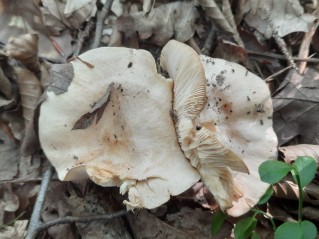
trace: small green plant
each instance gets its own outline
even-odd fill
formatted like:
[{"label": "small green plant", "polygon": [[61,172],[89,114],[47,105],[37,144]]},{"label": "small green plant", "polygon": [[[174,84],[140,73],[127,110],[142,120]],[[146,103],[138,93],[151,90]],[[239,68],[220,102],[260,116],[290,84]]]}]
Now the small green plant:
[{"label": "small green plant", "polygon": [[[261,180],[270,184],[274,184],[278,182],[286,176],[290,171],[298,187],[299,192],[298,209],[298,223],[286,222],[282,224],[277,228],[272,218],[262,211],[257,209],[252,209],[253,215],[247,218],[241,220],[235,225],[234,232],[236,239],[247,239],[245,238],[259,239],[260,237],[255,230],[257,223],[256,215],[261,214],[270,220],[275,234],[275,239],[315,239],[317,235],[317,227],[311,222],[306,220],[302,220],[303,188],[312,181],[317,170],[317,165],[314,159],[310,157],[298,157],[292,165],[287,164],[279,161],[267,161],[261,164],[259,168],[259,172]],[[212,234],[216,234],[227,217],[227,216],[220,212],[213,214]],[[267,202],[274,192],[271,186],[257,204],[263,204]]]}]

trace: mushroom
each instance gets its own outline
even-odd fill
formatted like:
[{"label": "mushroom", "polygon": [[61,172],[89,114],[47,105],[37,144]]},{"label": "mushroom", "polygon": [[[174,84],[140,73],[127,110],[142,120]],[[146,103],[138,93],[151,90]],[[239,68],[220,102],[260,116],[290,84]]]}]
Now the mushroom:
[{"label": "mushroom", "polygon": [[272,107],[270,95],[267,85],[258,77],[237,64],[204,56],[199,57],[193,49],[176,41],[172,40],[163,48],[161,55],[161,67],[169,73],[174,82],[174,99],[173,108],[176,116],[175,123],[179,142],[185,155],[199,172],[202,180],[214,195],[222,210],[233,216],[239,216],[245,213],[258,202],[267,189],[269,185],[261,181],[258,174],[258,166],[264,161],[276,158],[277,138],[272,127]]},{"label": "mushroom", "polygon": [[[47,90],[47,98],[41,105],[39,121],[39,136],[42,147],[46,155],[56,169],[60,180],[78,180],[89,178],[99,185],[106,186],[119,186],[122,194],[128,192],[128,200],[124,201],[128,209],[143,207],[150,209],[157,207],[169,200],[170,195],[178,195],[186,190],[199,180],[200,176],[185,157],[178,143],[173,120],[170,114],[172,107],[172,100],[173,82],[156,73],[155,59],[147,51],[124,48],[99,48],[87,52],[71,62],[74,72],[74,76],[66,91],[58,94],[52,90]],[[59,74],[59,79],[63,78],[63,74]]]}]

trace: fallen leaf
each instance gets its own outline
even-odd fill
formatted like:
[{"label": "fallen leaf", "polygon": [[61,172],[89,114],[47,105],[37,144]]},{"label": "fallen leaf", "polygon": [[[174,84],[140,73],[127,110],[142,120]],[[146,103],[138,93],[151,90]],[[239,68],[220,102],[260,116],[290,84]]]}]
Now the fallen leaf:
[{"label": "fallen leaf", "polygon": [[68,28],[79,29],[82,24],[87,21],[96,14],[97,9],[96,4],[96,0],[87,0],[75,1],[69,0],[65,1],[49,0],[43,0],[42,3],[44,8],[45,8],[55,17],[65,24]]},{"label": "fallen leaf", "polygon": [[273,98],[274,116],[274,129],[278,137],[279,145],[285,144],[297,137],[299,144],[319,144],[319,120],[318,116],[319,108],[319,76],[318,71],[312,68],[307,68],[303,76],[301,75],[293,69],[289,73],[276,92]]},{"label": "fallen leaf", "polygon": [[[295,200],[295,201],[299,200],[299,191],[297,184],[288,179],[285,179],[274,185],[273,186],[274,192],[274,196],[280,198],[284,199]],[[304,188],[304,192],[303,196],[304,196],[303,200],[314,205],[319,205],[319,196],[318,192],[319,186],[315,184],[311,183]]]},{"label": "fallen leaf", "polygon": [[38,46],[39,36],[36,34],[26,34],[20,36],[16,38],[11,38],[8,43],[5,47],[5,52],[11,57],[22,62],[24,66],[37,76],[38,79],[42,78],[41,77],[41,73],[39,61],[38,56]]},{"label": "fallen leaf", "polygon": [[[58,37],[53,37],[48,35],[49,32],[46,28],[42,19],[43,17],[38,5],[32,0],[23,1],[23,3],[19,1],[13,1],[1,0],[0,4],[0,41],[4,43],[8,43],[9,39],[13,37],[18,37],[21,35],[29,33],[39,33],[39,56],[52,60],[60,62],[65,61],[68,56],[72,53],[71,36],[69,31],[65,31]],[[63,55],[58,52],[53,43],[53,42],[57,42],[61,49],[62,49]]]},{"label": "fallen leaf", "polygon": [[[211,231],[211,226],[213,214],[209,211],[204,211],[200,209],[194,209],[183,207],[179,212],[166,215],[166,220],[171,224],[178,230],[188,235],[192,238],[198,238],[207,239],[212,238]],[[232,225],[226,222],[222,227],[220,231],[213,237],[217,239],[220,238],[229,238],[231,233]]]},{"label": "fallen leaf", "polygon": [[19,149],[18,145],[7,136],[1,128],[0,130],[0,159],[1,157],[0,164],[0,181],[9,180],[13,179],[17,174],[18,173],[19,157]]},{"label": "fallen leaf", "polygon": [[105,93],[98,101],[93,103],[91,111],[85,114],[75,123],[73,128],[72,129],[72,130],[79,129],[84,129],[90,126],[92,123],[96,115],[96,125],[102,117],[105,109],[110,100],[111,92],[113,88],[114,84],[115,83],[111,83],[108,87]]},{"label": "fallen leaf", "polygon": [[260,32],[268,39],[272,37],[272,31],[268,25],[270,24],[267,18],[271,18],[271,23],[276,30],[279,36],[283,37],[290,33],[295,32],[306,32],[310,29],[312,22],[317,18],[313,15],[305,13],[303,8],[298,0],[240,0],[237,4],[238,8],[237,12],[236,21],[240,22],[243,17],[246,23],[251,27],[255,28]]},{"label": "fallen leaf", "polygon": [[313,157],[319,165],[319,145],[301,144],[298,145],[296,145],[284,147],[278,147],[279,151],[283,153],[285,162],[290,164],[296,160],[298,158],[296,157],[305,156]]},{"label": "fallen leaf", "polygon": [[305,217],[316,221],[319,222],[319,209],[317,207],[313,207],[307,206],[302,208],[302,213],[303,217]]},{"label": "fallen leaf", "polygon": [[[67,216],[82,216],[103,215],[115,212],[120,210],[121,206],[113,197],[114,189],[102,189],[93,185],[91,185],[89,190],[81,197],[77,195],[74,184],[63,182],[51,182],[46,198],[46,201],[41,215],[44,222],[48,222],[51,220]],[[52,239],[61,239],[68,238],[73,239],[81,237],[81,238],[100,239],[105,238],[112,239],[116,239],[120,238],[127,239],[131,238],[127,230],[126,230],[124,222],[122,218],[117,218],[107,221],[96,221],[84,223],[68,224],[62,224],[48,229],[48,233]]]},{"label": "fallen leaf", "polygon": [[13,239],[11,238],[18,239],[23,239],[27,229],[28,221],[29,220],[17,220],[19,221],[15,221],[13,226],[4,226],[4,227],[0,229],[0,239]]},{"label": "fallen leaf", "polygon": [[52,91],[57,95],[67,92],[69,85],[70,85],[74,75],[73,68],[72,64],[68,63],[64,64],[53,64],[49,72],[52,79],[52,80],[47,89],[47,91]]},{"label": "fallen leaf", "polygon": [[118,18],[117,23],[118,31],[125,33],[128,31],[137,31],[141,40],[149,39],[150,42],[160,46],[164,44],[173,37],[180,42],[184,42],[190,39],[194,34],[195,21],[198,16],[198,12],[192,2],[174,2],[172,3],[163,4],[158,7],[154,8],[146,16],[143,11],[134,13],[127,17],[122,16]]},{"label": "fallen leaf", "polygon": [[128,215],[128,219],[133,233],[134,238],[157,238],[178,239],[190,239],[194,237],[182,231],[175,228],[154,216],[146,210],[140,210],[134,214]]}]

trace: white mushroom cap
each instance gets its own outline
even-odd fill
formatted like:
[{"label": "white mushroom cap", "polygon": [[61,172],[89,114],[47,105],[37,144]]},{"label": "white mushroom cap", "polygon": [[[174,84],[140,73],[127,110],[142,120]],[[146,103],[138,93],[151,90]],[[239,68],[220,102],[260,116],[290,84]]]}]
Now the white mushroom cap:
[{"label": "white mushroom cap", "polygon": [[[174,80],[174,108],[176,115],[176,128],[181,148],[193,166],[197,168],[203,181],[214,195],[221,208],[231,215],[238,216],[246,212],[255,205],[266,190],[268,186],[259,179],[258,168],[261,162],[275,157],[277,140],[272,128],[271,116],[272,112],[270,93],[265,83],[259,78],[250,73],[244,68],[236,64],[203,56],[201,60],[197,54],[190,47],[172,40],[163,49],[161,56],[161,65]],[[263,107],[262,112],[254,113],[259,107]],[[242,186],[241,182],[246,182]],[[255,91],[260,94],[253,93]]]},{"label": "white mushroom cap", "polygon": [[221,59],[215,59],[201,55],[201,59],[204,66],[207,83],[207,102],[197,121],[198,123],[214,132],[221,144],[228,148],[242,159],[249,169],[250,174],[231,171],[235,187],[241,191],[242,197],[237,201],[233,201],[233,207],[227,210],[227,213],[232,216],[239,216],[245,213],[258,202],[269,186],[260,180],[258,169],[259,165],[266,160],[275,159],[277,155],[277,138],[272,127],[272,103],[269,90],[265,82],[257,76],[251,73],[245,68],[238,64],[225,61]]},{"label": "white mushroom cap", "polygon": [[174,80],[174,102],[173,106],[176,117],[175,123],[179,142],[183,151],[193,166],[197,168],[203,181],[214,195],[223,210],[232,206],[232,201],[239,193],[233,182],[231,174],[228,167],[242,172],[247,172],[247,168],[240,158],[219,142],[214,133],[205,127],[196,124],[195,120],[203,109],[206,99],[206,83],[204,69],[200,59],[196,52],[191,48],[174,40],[170,40],[162,50],[161,59],[161,65],[169,74]]},{"label": "white mushroom cap", "polygon": [[[53,92],[48,92],[46,101],[42,103],[39,122],[39,134],[42,147],[47,156],[56,169],[60,180],[72,180],[81,179],[87,175],[96,183],[103,186],[120,186],[121,193],[128,192],[128,201],[125,202],[129,208],[141,207],[154,208],[168,201],[170,196],[182,193],[199,180],[200,176],[184,156],[178,144],[173,121],[170,115],[172,104],[172,81],[168,80],[156,73],[155,61],[147,51],[122,48],[99,48],[86,52],[80,56],[81,60],[71,61],[74,69],[74,77],[66,93],[57,95]],[[110,97],[104,102],[106,105],[100,120],[89,123],[87,128],[79,129],[73,129],[82,119],[85,125],[84,116],[92,114],[100,100],[106,97]],[[95,67],[90,69],[83,61],[90,63]]]}]

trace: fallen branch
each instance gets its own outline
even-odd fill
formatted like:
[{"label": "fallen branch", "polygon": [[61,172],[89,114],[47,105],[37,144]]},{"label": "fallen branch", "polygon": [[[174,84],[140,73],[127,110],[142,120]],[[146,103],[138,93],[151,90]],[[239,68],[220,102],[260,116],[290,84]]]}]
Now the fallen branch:
[{"label": "fallen branch", "polygon": [[58,218],[54,220],[44,223],[42,223],[39,227],[38,225],[37,232],[39,232],[45,230],[53,226],[64,224],[73,223],[86,223],[94,221],[109,220],[117,218],[125,215],[129,213],[127,212],[129,211],[124,210],[114,213],[105,215],[87,216],[78,217],[72,216],[67,216],[62,218]]},{"label": "fallen branch", "polygon": [[93,44],[92,49],[99,47],[100,41],[102,35],[103,25],[106,18],[109,12],[113,2],[113,0],[106,0],[106,1],[101,11],[98,15],[97,21],[96,23],[96,27],[95,36]]},{"label": "fallen branch", "polygon": [[42,180],[38,196],[35,203],[31,217],[27,233],[25,239],[34,239],[38,233],[38,229],[41,224],[41,213],[45,199],[46,194],[48,189],[53,172],[53,169],[51,165],[49,165],[44,174]]}]

